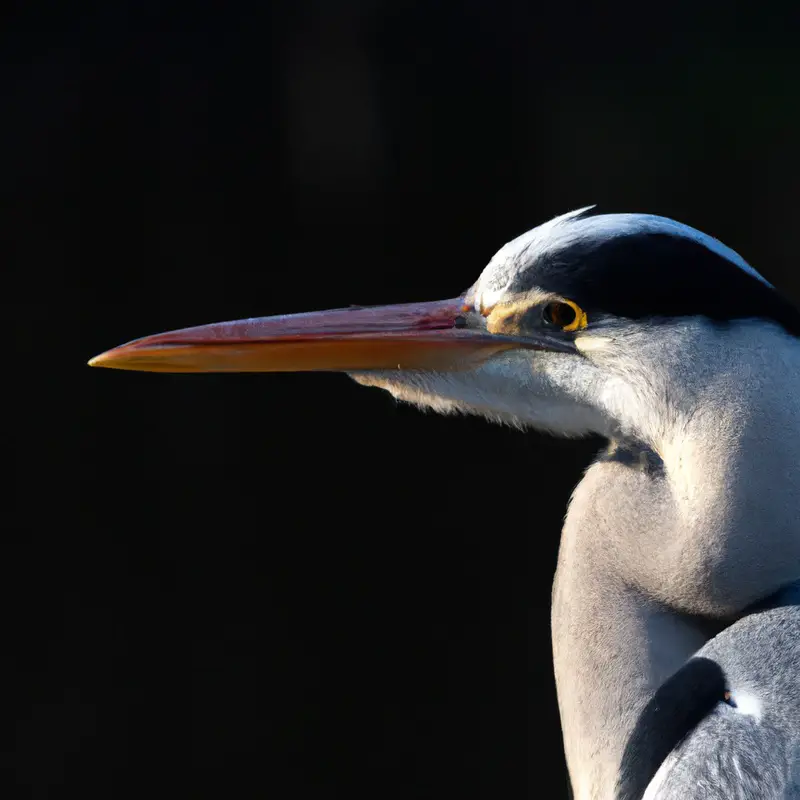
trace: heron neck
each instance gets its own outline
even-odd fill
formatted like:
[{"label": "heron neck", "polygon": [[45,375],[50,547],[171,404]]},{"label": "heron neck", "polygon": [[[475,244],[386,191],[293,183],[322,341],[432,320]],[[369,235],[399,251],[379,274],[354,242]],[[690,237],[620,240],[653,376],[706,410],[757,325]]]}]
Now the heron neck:
[{"label": "heron neck", "polygon": [[714,634],[698,620],[668,610],[632,589],[617,575],[596,576],[583,569],[565,570],[560,568],[554,588],[553,607],[553,650],[556,681],[566,757],[575,800],[609,800],[614,797],[627,743],[636,726],[639,716],[659,686]]},{"label": "heron neck", "polygon": [[555,672],[567,759],[577,800],[612,798],[625,746],[640,713],[658,687],[712,636],[752,604],[800,576],[800,543],[796,511],[800,488],[794,456],[800,446],[800,409],[790,387],[765,393],[757,384],[744,393],[719,395],[654,443],[660,459],[646,449],[637,453],[624,446],[597,459],[575,491],[563,530],[553,596],[552,625]]}]

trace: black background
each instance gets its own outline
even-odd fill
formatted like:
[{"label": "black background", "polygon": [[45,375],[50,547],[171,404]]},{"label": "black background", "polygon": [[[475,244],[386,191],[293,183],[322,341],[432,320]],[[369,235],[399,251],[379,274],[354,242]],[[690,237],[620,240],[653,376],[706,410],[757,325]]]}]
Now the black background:
[{"label": "black background", "polygon": [[798,25],[769,5],[736,11],[729,3],[670,6],[373,0],[300,0],[272,4],[20,3],[0,27],[0,205],[6,326],[14,345],[3,373],[7,501],[3,543],[3,659],[12,668],[3,690],[14,745],[7,751],[21,797],[73,794],[329,798],[357,795],[406,798],[563,796],[565,777],[549,647],[549,601],[561,520],[570,491],[598,444],[519,434],[473,419],[426,416],[340,375],[165,376],[87,369],[88,357],[136,336],[204,322],[330,307],[451,297],[467,287],[503,242],[558,213],[595,202],[608,211],[646,211],[674,217],[722,238],[793,297],[800,297],[795,250],[800,152]]}]

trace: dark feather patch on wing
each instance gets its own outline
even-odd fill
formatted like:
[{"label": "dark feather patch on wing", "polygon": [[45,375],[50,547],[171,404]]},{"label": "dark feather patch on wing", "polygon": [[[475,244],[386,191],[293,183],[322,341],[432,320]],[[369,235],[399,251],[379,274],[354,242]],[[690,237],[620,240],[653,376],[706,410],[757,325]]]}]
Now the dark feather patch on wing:
[{"label": "dark feather patch on wing", "polygon": [[725,696],[726,680],[722,669],[717,663],[709,659],[698,657],[690,660],[659,687],[641,713],[624,749],[617,786],[616,800],[640,800],[662,763],[672,751]]}]

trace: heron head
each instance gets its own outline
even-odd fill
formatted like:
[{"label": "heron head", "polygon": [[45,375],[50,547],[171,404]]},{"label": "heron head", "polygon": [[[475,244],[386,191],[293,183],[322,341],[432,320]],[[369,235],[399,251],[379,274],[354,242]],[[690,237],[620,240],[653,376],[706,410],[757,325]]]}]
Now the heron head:
[{"label": "heron head", "polygon": [[95,357],[90,365],[134,370],[180,372],[293,371],[319,370],[348,372],[360,383],[385,388],[397,398],[445,413],[463,412],[567,435],[598,433],[612,437],[645,420],[651,408],[664,417],[665,403],[680,412],[681,400],[703,383],[703,374],[720,371],[713,357],[731,328],[751,322],[794,335],[800,334],[800,313],[738,254],[710,236],[667,218],[641,214],[597,214],[582,208],[542,224],[500,248],[469,291],[445,301],[316,312],[203,325],[139,339]]}]

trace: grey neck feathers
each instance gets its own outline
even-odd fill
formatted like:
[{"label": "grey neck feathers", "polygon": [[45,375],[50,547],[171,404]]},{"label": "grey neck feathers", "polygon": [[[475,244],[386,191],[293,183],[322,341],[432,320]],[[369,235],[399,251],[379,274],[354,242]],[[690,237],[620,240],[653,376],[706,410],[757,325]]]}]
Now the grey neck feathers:
[{"label": "grey neck feathers", "polygon": [[[800,480],[795,460],[800,448],[800,343],[773,328],[741,325],[725,332],[727,346],[691,353],[691,342],[671,360],[656,352],[662,372],[647,370],[605,398],[607,413],[616,421],[625,441],[593,464],[574,493],[564,526],[553,596],[553,643],[556,676],[567,757],[577,799],[612,797],[624,746],[639,714],[658,687],[709,638],[746,608],[800,575],[800,535],[797,514]],[[687,389],[678,397],[662,388],[676,385]],[[646,363],[647,352],[636,363]]]}]

